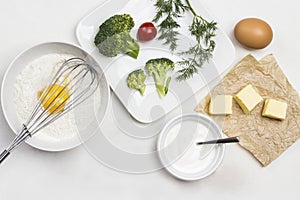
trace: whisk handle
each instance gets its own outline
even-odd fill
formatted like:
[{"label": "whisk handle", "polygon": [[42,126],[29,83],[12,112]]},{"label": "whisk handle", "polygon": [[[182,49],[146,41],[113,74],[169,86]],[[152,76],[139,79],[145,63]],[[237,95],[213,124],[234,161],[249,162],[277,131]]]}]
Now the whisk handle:
[{"label": "whisk handle", "polygon": [[11,153],[7,150],[4,150],[0,155],[0,165],[10,154]]},{"label": "whisk handle", "polygon": [[23,125],[23,127],[21,131],[19,133],[14,139],[10,145],[0,154],[0,164],[9,156],[11,152],[21,144],[28,138],[31,137],[31,133],[30,133],[25,125]]}]

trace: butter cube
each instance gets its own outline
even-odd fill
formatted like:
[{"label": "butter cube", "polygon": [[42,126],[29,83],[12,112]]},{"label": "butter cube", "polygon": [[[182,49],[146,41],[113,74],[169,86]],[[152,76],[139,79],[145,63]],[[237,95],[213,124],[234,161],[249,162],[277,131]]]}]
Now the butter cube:
[{"label": "butter cube", "polygon": [[262,115],[263,116],[267,117],[281,120],[285,119],[286,115],[287,107],[287,103],[279,101],[272,99],[266,99],[265,102],[263,110]]},{"label": "butter cube", "polygon": [[213,97],[210,102],[209,109],[209,114],[214,115],[227,115],[232,114],[232,96],[230,95],[218,95],[214,97]]},{"label": "butter cube", "polygon": [[255,90],[252,86],[252,85],[249,84],[241,90],[238,94],[234,96],[234,98],[239,105],[241,107],[245,114],[249,114],[263,99],[262,98]]}]

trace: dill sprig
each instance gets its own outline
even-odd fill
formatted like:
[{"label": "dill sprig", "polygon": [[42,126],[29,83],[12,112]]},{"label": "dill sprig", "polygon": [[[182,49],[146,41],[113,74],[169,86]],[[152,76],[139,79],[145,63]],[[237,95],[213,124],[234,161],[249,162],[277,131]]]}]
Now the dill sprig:
[{"label": "dill sprig", "polygon": [[180,55],[184,55],[188,58],[183,58],[182,61],[176,63],[183,68],[178,71],[177,80],[182,81],[193,77],[193,75],[198,73],[198,69],[200,68],[207,62],[212,58],[212,54],[215,48],[216,44],[213,38],[217,29],[217,23],[213,21],[209,22],[202,17],[196,14],[196,13],[192,8],[188,0],[186,0],[189,6],[190,10],[194,16],[191,26],[189,28],[191,35],[196,39],[197,43],[186,51],[180,53]]},{"label": "dill sprig", "polygon": [[187,6],[188,4],[189,9],[192,13],[194,15],[192,23],[189,28],[191,35],[195,38],[197,43],[186,51],[180,53],[180,55],[184,55],[188,57],[182,59],[184,60],[177,62],[183,68],[177,72],[180,74],[177,76],[177,80],[182,81],[193,77],[193,75],[198,73],[198,69],[200,68],[207,62],[211,59],[213,51],[214,51],[216,44],[213,38],[217,29],[217,23],[214,21],[209,22],[201,16],[198,15],[193,9],[189,1],[190,0],[186,0]]},{"label": "dill sprig", "polygon": [[156,9],[156,14],[153,20],[151,20],[157,24],[160,20],[161,21],[159,25],[158,26],[160,34],[161,35],[157,38],[160,40],[164,40],[164,45],[169,45],[170,50],[173,51],[175,50],[177,46],[178,34],[179,34],[178,29],[180,26],[177,21],[178,21],[178,18],[182,17],[182,16],[188,8],[187,6],[183,4],[181,0],[157,0],[155,4],[154,5]]},{"label": "dill sprig", "polygon": [[173,52],[177,47],[177,42],[179,33],[178,31],[180,26],[177,22],[178,18],[182,17],[185,12],[189,11],[193,14],[193,18],[192,23],[189,27],[190,34],[195,38],[196,44],[185,51],[178,53],[185,57],[177,63],[181,68],[178,72],[177,80],[181,81],[193,77],[194,74],[198,73],[198,69],[211,59],[216,44],[213,38],[215,36],[215,32],[217,28],[217,23],[213,21],[209,22],[201,16],[197,14],[190,4],[189,0],[185,0],[185,4],[180,0],[156,0],[156,2],[154,5],[156,9],[156,14],[153,20],[156,23],[161,21],[158,26],[160,35],[157,39],[164,40],[164,45],[169,45],[170,50]]},{"label": "dill sprig", "polygon": [[193,75],[198,73],[198,69],[202,66],[207,62],[208,62],[211,57],[212,57],[212,53],[206,49],[205,49],[200,45],[196,44],[198,45],[196,45],[192,47],[188,50],[184,52],[181,52],[182,55],[185,54],[191,57],[186,58],[182,58],[182,60],[177,62],[176,64],[183,68],[179,70],[177,72],[179,75],[175,78],[179,81],[185,80],[193,77]]}]

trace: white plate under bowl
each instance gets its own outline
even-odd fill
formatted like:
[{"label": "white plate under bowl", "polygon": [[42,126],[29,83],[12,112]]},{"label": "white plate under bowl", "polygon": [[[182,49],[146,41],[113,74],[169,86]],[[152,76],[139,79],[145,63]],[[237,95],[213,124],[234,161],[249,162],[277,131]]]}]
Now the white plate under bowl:
[{"label": "white plate under bowl", "polygon": [[[3,112],[6,120],[12,130],[16,134],[20,131],[24,122],[20,122],[18,119],[16,110],[13,99],[14,99],[14,86],[17,76],[24,68],[28,64],[34,60],[44,55],[56,53],[57,54],[68,54],[83,58],[93,64],[101,76],[100,81],[100,97],[98,97],[97,108],[99,108],[94,118],[88,119],[91,122],[97,121],[98,124],[94,124],[95,129],[99,126],[105,116],[110,96],[108,84],[99,64],[84,50],[76,45],[59,42],[48,42],[50,43],[45,43],[34,46],[24,51],[14,59],[7,69],[2,82],[1,95],[1,103]],[[85,120],[83,127],[77,123],[78,134],[73,137],[61,140],[48,140],[42,137],[34,137],[30,138],[25,142],[36,148],[47,151],[61,151],[73,148],[81,144],[91,136],[92,131]]]},{"label": "white plate under bowl", "polygon": [[[195,141],[197,141],[197,135],[202,133],[196,133],[202,131],[199,127],[199,125],[206,128],[205,138],[200,141],[222,138],[223,135],[221,130],[214,120],[203,114],[192,113],[190,114],[181,115],[172,119],[166,123],[159,136],[157,144],[157,150],[159,158],[162,164],[169,173],[180,180],[191,181],[202,179],[212,174],[218,167],[221,163],[223,159],[225,151],[225,144],[205,145],[197,146]],[[197,159],[202,159],[203,163],[198,167],[199,163],[194,164],[187,162],[181,162],[181,167],[175,166],[175,164],[184,154],[189,153],[189,148],[195,148],[197,153],[199,147],[199,155],[193,156]],[[183,164],[194,167],[194,169],[184,169]],[[170,132],[178,124],[180,128],[176,129],[176,132],[172,131],[172,136]],[[182,125],[187,122],[190,124]],[[204,153],[201,156],[201,151]]]},{"label": "white plate under bowl", "polygon": [[[126,79],[129,73],[136,69],[142,68],[148,59],[160,57],[166,57],[176,61],[181,58],[170,52],[167,46],[161,44],[161,41],[155,40],[144,43],[140,43],[141,50],[137,60],[127,56],[121,55],[111,58],[106,57],[100,54],[94,43],[94,38],[99,29],[99,25],[112,15],[117,14],[130,13],[136,23],[131,33],[133,38],[136,38],[136,33],[139,26],[144,22],[152,20],[156,12],[154,5],[155,1],[149,0],[127,0],[119,1],[109,0],[97,8],[82,19],[79,23],[76,30],[76,35],[80,45],[91,53],[101,65],[111,87],[117,96],[130,114],[137,120],[143,123],[150,123],[159,119],[171,111],[209,83],[217,78],[227,69],[234,59],[235,51],[233,46],[230,40],[220,28],[217,31],[215,39],[216,43],[216,48],[214,52],[212,61],[199,70],[200,74],[195,76],[187,81],[179,82],[175,80],[176,75],[174,72],[172,78],[167,96],[162,99],[160,99],[156,91],[152,78],[146,79],[147,85],[145,96],[141,96],[138,91],[130,90],[127,86]],[[183,51],[193,43],[187,30],[192,20],[192,15],[188,12],[185,17],[180,18],[179,21],[183,29],[179,31],[184,39],[179,41],[179,46]],[[191,0],[194,9],[201,15],[209,20],[212,20],[208,13],[198,1]],[[162,112],[154,112],[158,106]]]}]

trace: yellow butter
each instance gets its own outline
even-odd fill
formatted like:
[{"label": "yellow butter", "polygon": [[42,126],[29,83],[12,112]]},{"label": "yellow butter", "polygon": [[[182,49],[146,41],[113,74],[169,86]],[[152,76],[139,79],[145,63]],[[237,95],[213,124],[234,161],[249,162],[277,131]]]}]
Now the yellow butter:
[{"label": "yellow butter", "polygon": [[285,119],[286,115],[287,107],[287,103],[279,101],[272,99],[266,99],[265,102],[263,110],[262,115],[263,116],[267,117],[281,120]]},{"label": "yellow butter", "polygon": [[241,90],[238,94],[234,96],[234,98],[239,105],[241,107],[245,114],[249,114],[255,107],[257,105],[263,100],[261,96],[257,93],[253,87],[249,84]]},{"label": "yellow butter", "polygon": [[232,114],[232,96],[230,95],[218,95],[214,97],[213,97],[210,102],[209,109],[209,114],[214,115],[227,115]]}]

